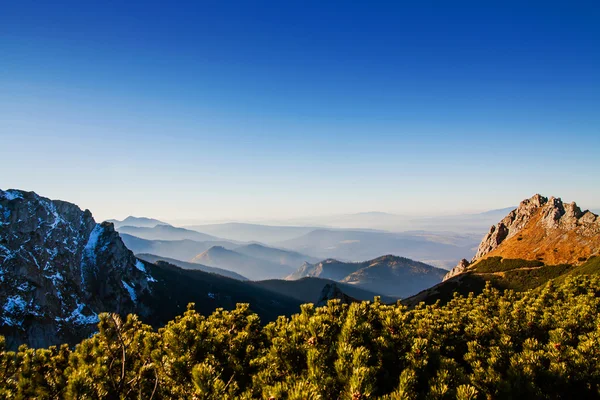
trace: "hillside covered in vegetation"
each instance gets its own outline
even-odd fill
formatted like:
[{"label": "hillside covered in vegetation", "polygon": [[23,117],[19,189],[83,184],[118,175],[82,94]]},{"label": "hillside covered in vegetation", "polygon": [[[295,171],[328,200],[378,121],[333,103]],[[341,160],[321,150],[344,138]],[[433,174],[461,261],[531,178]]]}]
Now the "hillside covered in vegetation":
[{"label": "hillside covered in vegetation", "polygon": [[414,296],[403,300],[404,305],[413,306],[422,302],[432,304],[439,300],[444,303],[452,299],[455,293],[466,295],[472,292],[476,294],[480,293],[488,284],[495,288],[502,290],[509,289],[516,291],[524,291],[541,287],[551,280],[558,282],[564,282],[568,277],[587,274],[600,274],[600,256],[593,256],[578,265],[565,264],[547,265],[540,261],[517,259],[506,259],[495,255],[482,260],[458,275],[439,284],[425,290]]},{"label": "hillside covered in vegetation", "polygon": [[445,305],[420,305],[411,310],[400,304],[386,305],[378,301],[342,305],[335,300],[320,309],[306,303],[299,314],[261,326],[258,316],[242,303],[233,311],[218,310],[208,317],[198,314],[191,305],[184,314],[156,332],[132,314],[124,321],[112,314],[101,314],[98,333],[71,349],[67,346],[33,350],[22,345],[18,352],[0,351],[0,398],[22,398],[225,399],[252,398],[275,399],[383,399],[600,398],[600,276],[574,276],[559,284],[551,281],[539,290],[518,293],[510,290],[502,292],[488,285],[479,296],[456,296]]}]

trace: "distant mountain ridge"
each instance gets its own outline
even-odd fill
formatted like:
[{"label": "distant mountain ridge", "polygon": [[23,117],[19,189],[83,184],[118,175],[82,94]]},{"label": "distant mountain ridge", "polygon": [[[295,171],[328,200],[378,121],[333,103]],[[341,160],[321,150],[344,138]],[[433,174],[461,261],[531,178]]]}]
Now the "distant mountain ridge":
[{"label": "distant mountain ridge", "polygon": [[347,263],[332,259],[325,260],[316,264],[305,263],[296,271],[285,279],[293,280],[308,277],[315,277],[332,280],[353,285],[370,291],[396,297],[406,297],[440,282],[446,271],[427,264],[401,257],[386,255],[369,261],[354,263]]},{"label": "distant mountain ridge", "polygon": [[[384,254],[400,254],[408,258],[449,269],[466,254],[474,253],[474,249],[477,245],[478,239],[468,236],[453,233],[441,234],[435,234],[423,232],[414,232],[396,233],[379,231],[318,229],[310,232],[300,237],[273,244],[279,248],[288,249],[313,256],[322,259],[353,260],[364,260],[373,259]],[[452,240],[459,235],[461,240]]]},{"label": "distant mountain ridge", "polygon": [[107,222],[112,222],[116,229],[122,226],[130,226],[139,227],[152,228],[158,225],[171,225],[156,219],[144,217],[139,217],[129,216],[121,221],[114,219],[107,220]]},{"label": "distant mountain ridge", "polygon": [[280,249],[266,246],[256,243],[237,247],[233,249],[233,250],[239,253],[252,257],[265,260],[270,262],[295,268],[305,262],[317,262],[319,259],[293,251]]},{"label": "distant mountain ridge", "polygon": [[323,229],[368,230],[381,230],[391,232],[402,232],[418,230],[435,231],[448,231],[460,233],[471,233],[482,234],[494,223],[514,207],[484,211],[477,213],[463,213],[459,214],[427,217],[423,216],[404,215],[378,211],[362,212],[350,214],[333,215],[316,217],[298,218],[285,221],[271,221],[272,224],[280,225],[313,226]]},{"label": "distant mountain ridge", "polygon": [[153,227],[122,226],[117,229],[120,233],[124,233],[144,239],[151,240],[180,240],[209,241],[218,241],[223,239],[213,236],[190,230],[182,228],[174,227],[170,225],[157,225]]},{"label": "distant mountain ridge", "polygon": [[299,226],[277,226],[243,223],[232,222],[230,223],[184,226],[184,228],[231,240],[243,242],[258,242],[270,244],[284,240],[292,239],[305,234],[317,228],[313,227]]},{"label": "distant mountain ridge", "polygon": [[126,246],[136,254],[140,253],[153,254],[160,256],[189,262],[199,254],[214,246],[221,246],[229,249],[233,249],[240,246],[232,242],[222,241],[196,241],[187,239],[183,240],[149,240],[126,234],[121,232],[120,235]]},{"label": "distant mountain ridge", "polygon": [[287,276],[293,269],[286,265],[278,264],[239,253],[233,250],[229,250],[221,246],[214,246],[192,259],[192,261],[197,263],[229,270],[244,276],[251,280],[258,280],[274,278],[281,278]]}]

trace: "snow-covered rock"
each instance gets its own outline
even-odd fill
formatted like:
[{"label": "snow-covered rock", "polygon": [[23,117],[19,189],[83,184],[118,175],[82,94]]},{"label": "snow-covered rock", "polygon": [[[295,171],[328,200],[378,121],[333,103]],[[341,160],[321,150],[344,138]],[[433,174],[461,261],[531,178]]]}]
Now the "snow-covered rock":
[{"label": "snow-covered rock", "polygon": [[96,329],[99,312],[108,311],[123,314],[140,311],[136,300],[146,291],[151,291],[150,283],[155,281],[149,274],[142,263],[125,246],[111,223],[96,224],[89,210],[83,211],[75,205],[67,202],[47,199],[34,193],[15,190],[0,191],[0,334],[5,336],[10,347],[25,343],[34,347],[70,342],[87,336]]}]

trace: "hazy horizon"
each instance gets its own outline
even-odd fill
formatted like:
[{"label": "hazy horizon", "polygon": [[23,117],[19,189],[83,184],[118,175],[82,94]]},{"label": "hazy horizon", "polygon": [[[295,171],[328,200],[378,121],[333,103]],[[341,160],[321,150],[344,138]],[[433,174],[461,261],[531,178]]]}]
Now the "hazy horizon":
[{"label": "hazy horizon", "polygon": [[472,4],[370,4],[312,2],[269,4],[188,3],[175,7],[152,3],[139,8],[134,5],[68,1],[62,5],[13,2],[4,6],[0,18],[0,187],[31,190],[50,198],[69,201],[91,210],[98,219],[123,218],[131,214],[162,219],[231,220],[284,219],[375,211],[412,215],[435,215],[473,213],[514,205],[536,193],[563,198],[589,208],[600,208],[600,160],[597,153],[600,148],[600,30],[598,5]]}]

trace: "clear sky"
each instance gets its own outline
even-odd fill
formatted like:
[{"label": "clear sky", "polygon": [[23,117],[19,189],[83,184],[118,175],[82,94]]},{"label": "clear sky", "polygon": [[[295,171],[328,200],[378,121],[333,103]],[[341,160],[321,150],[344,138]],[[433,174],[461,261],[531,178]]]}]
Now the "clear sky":
[{"label": "clear sky", "polygon": [[20,188],[71,201],[91,210],[99,219],[140,215],[172,219],[235,219],[280,218],[382,210],[404,214],[434,214],[484,210],[512,205],[537,192],[576,201],[585,207],[600,207],[600,2],[514,2],[240,1],[147,2],[97,1],[21,1],[3,2],[0,13],[0,188]]}]

